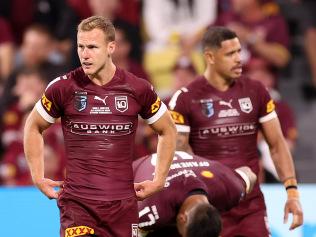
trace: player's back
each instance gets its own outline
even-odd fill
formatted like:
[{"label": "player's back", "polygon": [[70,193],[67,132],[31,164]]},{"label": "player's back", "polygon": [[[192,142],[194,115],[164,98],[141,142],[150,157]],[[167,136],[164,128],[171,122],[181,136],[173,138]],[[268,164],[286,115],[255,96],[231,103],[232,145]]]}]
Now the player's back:
[{"label": "player's back", "polygon": [[[225,211],[237,205],[244,195],[244,184],[241,178],[236,172],[216,161],[211,161],[195,155],[193,156],[187,153],[176,151],[166,182],[165,187],[161,192],[150,197],[139,203],[140,217],[141,227],[152,226],[160,227],[173,222],[176,215],[176,212],[185,199],[193,190],[201,190],[206,193],[211,204],[221,211]],[[133,162],[134,178],[134,182],[139,182],[153,178],[154,171],[157,159],[156,154],[154,154],[137,160]],[[148,221],[148,215],[152,214],[156,217],[153,223]]]}]

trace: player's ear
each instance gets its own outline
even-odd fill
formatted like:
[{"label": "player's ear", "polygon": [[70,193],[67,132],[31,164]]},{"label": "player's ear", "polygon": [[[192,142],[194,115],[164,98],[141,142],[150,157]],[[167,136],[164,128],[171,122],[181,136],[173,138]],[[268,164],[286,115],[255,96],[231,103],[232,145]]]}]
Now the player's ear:
[{"label": "player's ear", "polygon": [[204,56],[207,63],[213,65],[215,62],[214,51],[209,48],[206,48],[204,51]]},{"label": "player's ear", "polygon": [[186,213],[179,213],[177,217],[179,223],[184,224],[186,223],[188,218]]},{"label": "player's ear", "polygon": [[113,53],[114,53],[116,45],[115,41],[112,41],[108,43],[108,51],[111,56]]}]

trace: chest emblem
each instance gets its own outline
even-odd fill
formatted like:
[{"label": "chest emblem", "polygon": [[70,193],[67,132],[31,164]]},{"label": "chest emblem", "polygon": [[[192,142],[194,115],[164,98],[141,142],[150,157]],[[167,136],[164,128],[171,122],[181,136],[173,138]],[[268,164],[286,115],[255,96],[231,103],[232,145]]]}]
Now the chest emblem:
[{"label": "chest emblem", "polygon": [[203,115],[204,115],[209,118],[210,117],[214,115],[214,111],[213,100],[211,99],[204,99],[200,100],[200,102],[202,110]]},{"label": "chest emblem", "polygon": [[249,97],[244,98],[238,99],[241,111],[245,113],[250,113],[253,109],[252,103]]},{"label": "chest emblem", "polygon": [[76,110],[80,112],[86,109],[87,105],[87,92],[75,92],[74,101],[74,106]]},{"label": "chest emblem", "polygon": [[128,100],[127,96],[115,96],[115,107],[117,111],[121,112],[125,112],[128,108]]}]

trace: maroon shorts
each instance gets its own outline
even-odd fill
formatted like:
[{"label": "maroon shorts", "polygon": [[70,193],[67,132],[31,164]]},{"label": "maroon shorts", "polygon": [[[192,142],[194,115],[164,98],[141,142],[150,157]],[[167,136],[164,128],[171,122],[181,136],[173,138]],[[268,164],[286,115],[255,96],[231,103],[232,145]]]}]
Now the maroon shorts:
[{"label": "maroon shorts", "polygon": [[122,200],[106,201],[93,200],[76,197],[66,193],[62,193],[57,201],[60,212],[60,236],[63,237],[88,236],[101,237],[137,237],[138,215],[138,211],[136,197],[134,197]]},{"label": "maroon shorts", "polygon": [[[222,215],[222,219],[223,229],[221,233],[221,237],[267,237],[271,236],[269,231],[267,218],[265,206],[263,197],[261,191],[257,191],[257,196],[247,200],[242,201],[238,206],[223,214]],[[252,191],[256,192],[255,190]]]}]

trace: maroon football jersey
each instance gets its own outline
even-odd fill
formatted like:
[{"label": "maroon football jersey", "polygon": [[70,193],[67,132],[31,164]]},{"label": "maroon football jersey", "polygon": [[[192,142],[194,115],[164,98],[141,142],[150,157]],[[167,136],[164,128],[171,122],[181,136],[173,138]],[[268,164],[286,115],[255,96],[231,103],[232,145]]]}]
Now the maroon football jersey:
[{"label": "maroon football jersey", "polygon": [[244,165],[249,165],[257,174],[258,170],[257,133],[261,122],[265,122],[277,116],[274,110],[274,103],[267,91],[260,82],[242,78],[235,81],[229,90],[222,92],[217,90],[209,84],[204,77],[199,77],[185,88],[183,88],[175,93],[169,104],[173,118],[176,124],[178,132],[190,132],[190,144],[195,154],[208,158],[218,160],[232,168],[237,168]]},{"label": "maroon football jersey", "polygon": [[84,73],[81,67],[52,81],[48,86],[42,98],[36,105],[36,109],[46,121],[53,123],[57,117],[61,117],[67,157],[65,191],[79,197],[105,201],[122,199],[134,196],[132,163],[135,132],[139,115],[150,124],[158,120],[166,110],[166,106],[162,103],[150,84],[128,72],[117,68],[114,76],[110,82],[103,86],[95,85]]},{"label": "maroon football jersey", "polygon": [[[211,204],[216,207],[219,211],[225,211],[237,205],[243,196],[245,191],[244,182],[236,172],[220,163],[215,161],[211,161],[195,155],[191,155],[184,152],[176,151],[168,176],[166,180],[165,187],[162,191],[138,203],[140,222],[139,227],[146,229],[153,229],[165,227],[176,223],[176,218],[177,212],[186,198],[195,190],[202,190],[206,193]],[[153,178],[157,155],[154,154],[137,160],[133,162],[134,178],[135,182],[139,182]]]}]

